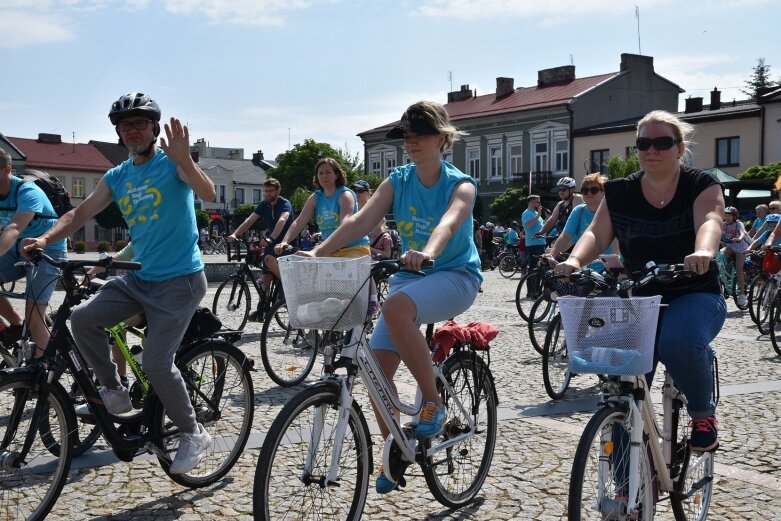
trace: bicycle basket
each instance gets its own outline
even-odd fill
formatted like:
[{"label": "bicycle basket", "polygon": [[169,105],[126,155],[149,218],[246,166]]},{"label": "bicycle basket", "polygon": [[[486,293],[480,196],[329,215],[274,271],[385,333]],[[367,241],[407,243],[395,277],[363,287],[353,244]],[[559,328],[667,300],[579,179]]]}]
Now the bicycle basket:
[{"label": "bicycle basket", "polygon": [[622,298],[615,297],[593,298],[572,297],[566,296],[558,300],[567,345],[569,370],[575,374],[592,373],[614,375],[643,375],[652,369],[655,340],[661,296],[648,297]]},{"label": "bicycle basket", "polygon": [[[345,330],[363,324],[367,315],[369,292],[368,280],[371,267],[371,257],[350,258],[308,257],[289,255],[278,259],[283,288],[292,327],[328,330]],[[324,302],[327,298],[330,302],[336,299],[349,304],[340,308],[339,312],[313,318],[311,313],[302,313],[308,304]]]},{"label": "bicycle basket", "polygon": [[765,255],[762,261],[762,265],[763,269],[767,274],[772,275],[778,273],[781,268],[781,260],[779,260],[778,255],[772,251],[768,251]]}]

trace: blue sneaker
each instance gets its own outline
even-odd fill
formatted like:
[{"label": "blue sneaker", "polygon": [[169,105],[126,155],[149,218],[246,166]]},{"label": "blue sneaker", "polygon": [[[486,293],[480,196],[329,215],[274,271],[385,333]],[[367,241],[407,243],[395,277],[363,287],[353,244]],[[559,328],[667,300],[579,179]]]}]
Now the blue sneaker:
[{"label": "blue sneaker", "polygon": [[427,402],[421,409],[419,422],[416,427],[416,437],[419,439],[427,439],[438,435],[443,429],[448,413],[447,408],[443,405],[438,406],[433,402]]},{"label": "blue sneaker", "polygon": [[378,476],[375,483],[375,489],[378,494],[387,494],[397,488],[397,484],[386,477],[382,469],[382,467]]}]

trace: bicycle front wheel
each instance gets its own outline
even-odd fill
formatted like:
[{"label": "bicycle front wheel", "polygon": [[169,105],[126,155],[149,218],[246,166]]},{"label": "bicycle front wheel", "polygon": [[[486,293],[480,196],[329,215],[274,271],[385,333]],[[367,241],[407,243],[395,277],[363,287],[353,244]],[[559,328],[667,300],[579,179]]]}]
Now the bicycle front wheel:
[{"label": "bicycle front wheel", "polygon": [[260,348],[262,363],[269,377],[278,385],[285,387],[291,387],[304,381],[313,368],[317,355],[320,336],[317,330],[294,329],[288,326],[280,327],[280,324],[289,324],[288,310],[286,302],[282,301],[276,303],[265,318],[260,339]]},{"label": "bicycle front wheel", "polygon": [[[289,400],[272,424],[261,449],[256,469],[253,496],[254,519],[266,521],[290,519],[325,520],[360,520],[367,496],[372,457],[368,426],[359,405],[354,400],[349,411],[345,433],[339,440],[336,435],[339,425],[339,389],[333,385],[320,383],[304,389]],[[340,446],[333,482],[328,480],[336,445]]]},{"label": "bicycle front wheel", "polygon": [[528,327],[529,339],[533,348],[541,355],[543,352],[542,341],[544,338],[552,317],[556,313],[555,308],[551,314],[551,308],[556,305],[542,295],[536,301],[529,312]]},{"label": "bicycle front wheel", "polygon": [[[10,519],[40,520],[45,518],[57,500],[67,479],[72,457],[73,432],[76,428],[75,414],[64,389],[56,382],[48,385],[48,399],[37,422],[33,419],[38,401],[38,389],[34,390],[33,380],[26,376],[0,375],[0,511]],[[25,441],[32,428],[36,434],[28,451],[24,453]],[[57,443],[60,448],[56,452],[52,451],[51,443]]]},{"label": "bicycle front wheel", "polygon": [[645,435],[640,449],[639,468],[639,491],[636,501],[641,511],[627,512],[629,485],[630,434],[627,430],[627,408],[625,404],[614,407],[603,407],[596,412],[587,425],[580,439],[576,452],[571,475],[568,503],[568,521],[619,519],[634,519],[650,521],[654,518],[654,497],[653,484],[655,477],[649,454],[648,442]]},{"label": "bicycle front wheel", "polygon": [[[194,488],[210,485],[224,476],[233,466],[240,456],[250,434],[254,413],[254,393],[250,370],[250,362],[239,349],[226,342],[218,340],[208,340],[185,348],[176,364],[183,376],[198,423],[201,423],[212,439],[211,445],[203,455],[199,465],[186,474],[174,475],[169,472],[171,461],[168,457],[159,458],[160,465],[173,481],[181,485]],[[156,411],[152,426],[153,438],[162,440],[163,450],[173,456],[179,446],[179,437],[169,435],[175,427],[161,404]]]},{"label": "bicycle front wheel", "polygon": [[499,263],[499,271],[501,275],[506,278],[512,278],[515,274],[517,270],[517,261],[514,255],[510,254],[501,257]]},{"label": "bicycle front wheel", "polygon": [[229,330],[242,331],[246,325],[251,306],[251,300],[249,288],[246,282],[235,278],[229,278],[221,284],[218,288],[213,301],[212,312],[221,320],[223,329]]},{"label": "bicycle front wheel", "polygon": [[761,297],[761,293],[768,279],[764,274],[760,274],[752,279],[749,286],[748,293],[749,311],[752,321],[756,324],[760,324]]},{"label": "bicycle front wheel", "polygon": [[699,521],[706,519],[712,495],[713,487],[714,453],[710,452],[704,453],[692,452],[689,443],[689,434],[688,425],[690,420],[684,404],[679,400],[675,400],[673,404],[672,439],[676,441],[673,449],[672,466],[671,471],[674,476],[679,476],[674,482],[674,490],[670,496],[671,505],[676,520]]},{"label": "bicycle front wheel", "polygon": [[559,399],[563,397],[569,385],[571,374],[568,367],[568,355],[567,346],[561,321],[561,317],[558,313],[550,323],[546,335],[543,348],[542,367],[543,381],[547,394],[554,399]]},{"label": "bicycle front wheel", "polygon": [[[497,397],[492,376],[488,367],[481,358],[471,351],[463,351],[452,356],[445,361],[442,368],[443,375],[452,389],[453,395],[438,381],[441,397],[448,410],[448,416],[442,434],[421,443],[425,450],[458,438],[463,439],[447,448],[430,455],[422,466],[428,487],[437,501],[450,508],[458,508],[472,501],[481,488],[489,472],[496,442],[497,424]],[[470,429],[470,421],[474,427]]]},{"label": "bicycle front wheel", "polygon": [[776,299],[776,295],[778,287],[778,280],[774,277],[770,277],[762,287],[760,291],[758,309],[758,320],[757,325],[760,333],[763,335],[769,334],[770,330],[770,325],[771,315],[770,311]]},{"label": "bicycle front wheel", "polygon": [[768,327],[770,335],[771,343],[777,354],[781,355],[781,299],[776,298],[771,307],[768,316]]},{"label": "bicycle front wheel", "polygon": [[532,306],[542,293],[543,285],[543,279],[542,272],[536,269],[530,271],[520,279],[516,291],[516,307],[521,317],[528,322]]}]

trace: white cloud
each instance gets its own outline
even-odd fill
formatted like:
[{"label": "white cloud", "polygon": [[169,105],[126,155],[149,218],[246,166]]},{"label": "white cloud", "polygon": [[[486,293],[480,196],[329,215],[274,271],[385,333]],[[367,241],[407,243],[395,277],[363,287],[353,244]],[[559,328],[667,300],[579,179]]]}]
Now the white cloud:
[{"label": "white cloud", "polygon": [[[537,0],[424,0],[420,6],[415,10],[415,14],[436,17],[450,17],[468,20],[492,18],[519,18],[536,19],[542,26],[550,26],[559,24],[566,20],[579,18],[586,14],[592,14],[600,12],[610,12],[633,11],[635,4],[630,2],[618,2],[610,0],[558,0],[554,2],[544,2]],[[660,2],[647,0],[643,4],[650,5]],[[670,0],[659,0],[668,4]]]},{"label": "white cloud", "polygon": [[177,14],[198,14],[206,16],[212,23],[226,23],[240,25],[266,26],[273,25],[282,25],[285,21],[283,15],[289,11],[305,9],[311,5],[314,0],[166,0],[166,9],[170,12]]},{"label": "white cloud", "polygon": [[40,15],[18,11],[0,11],[0,20],[3,20],[2,36],[0,38],[0,48],[17,48],[29,45],[44,43],[50,43],[66,41],[73,39],[74,35],[68,28],[64,20],[53,15],[44,14]]}]

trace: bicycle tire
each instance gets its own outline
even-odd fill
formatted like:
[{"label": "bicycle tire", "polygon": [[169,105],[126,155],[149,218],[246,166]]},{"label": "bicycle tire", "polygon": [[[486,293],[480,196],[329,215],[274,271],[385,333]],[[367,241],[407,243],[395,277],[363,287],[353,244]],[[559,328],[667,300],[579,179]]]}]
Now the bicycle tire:
[{"label": "bicycle tire", "polygon": [[517,271],[517,261],[514,255],[510,254],[505,255],[500,257],[499,264],[498,266],[500,275],[505,278],[512,278]]},{"label": "bicycle tire", "polygon": [[[38,403],[38,392],[32,390],[36,387],[33,377],[26,375],[13,375],[9,373],[0,376],[0,452],[5,464],[0,467],[0,483],[3,483],[2,511],[14,518],[38,521],[45,518],[56,502],[66,482],[72,459],[72,433],[75,428],[75,414],[65,391],[57,381],[48,385],[48,399],[45,407],[46,425],[52,430],[41,437],[41,424],[32,426],[33,413]],[[38,432],[29,451],[16,468],[9,464],[12,458],[17,457],[31,427]],[[58,442],[64,449],[53,455],[44,441],[47,437]]]},{"label": "bicycle tire", "polygon": [[[451,356],[443,363],[442,370],[443,374],[476,426],[474,435],[427,458],[423,464],[422,469],[430,491],[437,501],[449,508],[458,508],[472,501],[480,490],[489,472],[494,452],[497,433],[497,397],[491,372],[481,357],[470,351],[462,351]],[[421,442],[423,451],[469,431],[468,420],[453,402],[452,398],[438,380],[438,390],[448,410],[448,416],[443,431],[438,436]]]},{"label": "bicycle tire", "polygon": [[773,303],[769,312],[769,332],[771,343],[775,351],[779,355],[781,355],[781,299],[776,298]]},{"label": "bicycle tire", "polygon": [[[629,433],[624,429],[627,413],[627,404],[601,407],[588,422],[579,441],[572,467],[568,499],[568,520],[575,521],[594,519],[629,519],[621,509],[627,508],[622,499],[627,494],[628,478],[622,468],[629,459]],[[642,506],[652,505],[638,513],[637,520],[650,521],[654,518],[654,493],[653,486],[655,475],[649,454],[647,438],[644,433],[640,462],[641,479],[639,493]],[[600,488],[603,490],[602,497],[598,497]]]},{"label": "bicycle tire", "polygon": [[262,362],[266,372],[273,382],[282,387],[289,387],[297,385],[304,381],[313,368],[317,355],[320,340],[320,336],[316,330],[309,330],[295,329],[288,327],[280,327],[280,323],[289,324],[286,302],[277,302],[265,318],[260,338],[260,350]]},{"label": "bicycle tire", "polygon": [[772,277],[764,284],[760,294],[761,307],[759,313],[759,322],[757,325],[760,334],[765,335],[770,334],[770,311],[776,298],[778,283],[776,278]]},{"label": "bicycle tire", "polygon": [[[213,439],[211,445],[203,455],[199,464],[188,473],[175,475],[170,473],[171,460],[167,457],[157,457],[161,467],[175,483],[191,488],[198,488],[213,484],[229,472],[241,455],[250,435],[254,414],[254,391],[250,371],[251,363],[239,349],[224,340],[209,339],[183,348],[178,355],[176,364],[183,376],[198,421]],[[153,439],[158,440],[165,452],[173,455],[178,447],[179,436],[166,436],[174,427],[158,398],[151,428]]]},{"label": "bicycle tire", "polygon": [[213,302],[212,311],[221,321],[223,329],[228,330],[243,331],[248,319],[251,307],[251,295],[247,283],[233,276],[221,283],[216,292]]},{"label": "bicycle tire", "polygon": [[758,325],[760,321],[760,312],[762,303],[760,297],[762,289],[768,280],[767,276],[763,274],[756,275],[751,281],[748,290],[748,302],[749,306],[748,308],[750,316],[753,322]]},{"label": "bicycle tire", "polygon": [[[674,490],[670,495],[670,502],[676,521],[704,521],[708,512],[713,490],[714,452],[692,453],[689,444],[688,425],[690,420],[684,404],[678,399],[673,401],[672,415],[671,438],[675,442],[672,448],[671,467],[671,474],[674,478]],[[683,479],[679,478],[683,472]]]},{"label": "bicycle tire", "polygon": [[528,272],[519,280],[516,292],[516,307],[521,318],[528,322],[529,318],[529,313],[534,303],[542,293],[543,285],[543,276],[541,271],[535,269]]},{"label": "bicycle tire", "polygon": [[537,353],[541,355],[543,352],[543,345],[538,338],[544,339],[546,333],[550,322],[550,318],[551,307],[555,304],[546,298],[542,294],[535,302],[529,312],[529,318],[527,322],[527,326],[530,343]]},{"label": "bicycle tire", "polygon": [[542,364],[543,381],[547,394],[553,399],[559,399],[564,396],[569,386],[571,375],[568,366],[568,354],[566,341],[562,326],[560,313],[556,315],[551,321],[547,330],[543,347]]},{"label": "bicycle tire", "polygon": [[[82,455],[92,448],[101,435],[101,431],[98,425],[81,421],[78,417],[74,416],[77,427],[73,433],[72,446],[72,457],[77,457]],[[69,374],[67,372],[62,375],[58,376],[57,379],[66,391],[66,395],[75,411],[75,407],[85,403],[82,393],[77,384],[71,378],[67,385],[62,383],[62,377]],[[60,448],[59,442],[51,437],[46,438],[49,429],[45,424],[46,419],[42,419],[39,429],[46,445],[48,449],[53,455],[58,456]]]},{"label": "bicycle tire", "polygon": [[[338,483],[331,485],[324,483],[330,465],[339,416],[339,388],[336,384],[320,382],[302,390],[291,398],[276,417],[264,440],[257,462],[253,491],[254,520],[273,521],[281,519],[360,520],[367,497],[369,476],[372,468],[371,441],[367,422],[357,402],[353,401],[347,419],[348,425],[342,440],[342,450],[339,460]],[[321,433],[329,438],[316,441],[317,453],[312,449],[313,425],[322,425]],[[306,470],[307,461],[311,461],[312,469]]]},{"label": "bicycle tire", "polygon": [[0,291],[2,292],[13,293],[15,289],[16,283],[16,281],[12,281],[8,282],[0,283]]}]

